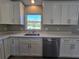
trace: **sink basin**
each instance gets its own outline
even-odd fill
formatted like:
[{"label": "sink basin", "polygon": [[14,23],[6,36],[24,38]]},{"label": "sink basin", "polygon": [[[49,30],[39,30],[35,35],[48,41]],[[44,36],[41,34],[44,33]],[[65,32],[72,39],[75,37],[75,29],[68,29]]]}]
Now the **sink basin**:
[{"label": "sink basin", "polygon": [[23,34],[26,36],[39,36],[41,34]]}]

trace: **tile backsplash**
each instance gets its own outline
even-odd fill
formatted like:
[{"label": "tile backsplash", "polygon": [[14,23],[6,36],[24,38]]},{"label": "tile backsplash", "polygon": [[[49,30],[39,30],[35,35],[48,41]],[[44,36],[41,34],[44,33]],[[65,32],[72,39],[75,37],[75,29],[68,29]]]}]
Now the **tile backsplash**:
[{"label": "tile backsplash", "polygon": [[24,30],[24,25],[7,25],[7,30],[10,31],[20,31]]},{"label": "tile backsplash", "polygon": [[[79,33],[79,26],[75,26],[63,25],[43,25],[42,28],[42,30],[47,31],[68,31],[72,32],[73,30],[73,32],[78,31]],[[0,32],[15,31],[24,31],[25,30],[25,26],[23,25],[0,25]]]},{"label": "tile backsplash", "polygon": [[0,25],[0,32],[6,32],[7,30],[7,25]]},{"label": "tile backsplash", "polygon": [[74,31],[75,30],[77,26],[73,26],[65,25],[44,25],[43,28],[43,30],[48,31]]},{"label": "tile backsplash", "polygon": [[4,32],[11,31],[20,31],[24,30],[24,26],[22,25],[5,25],[1,24],[3,25],[0,24],[0,32]]}]

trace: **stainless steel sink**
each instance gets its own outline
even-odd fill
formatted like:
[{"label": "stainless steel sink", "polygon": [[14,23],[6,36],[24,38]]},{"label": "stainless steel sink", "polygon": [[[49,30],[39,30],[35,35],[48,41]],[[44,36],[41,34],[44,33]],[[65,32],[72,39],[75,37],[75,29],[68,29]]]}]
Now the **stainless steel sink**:
[{"label": "stainless steel sink", "polygon": [[26,36],[40,36],[40,34],[26,34],[28,33],[24,34]]}]

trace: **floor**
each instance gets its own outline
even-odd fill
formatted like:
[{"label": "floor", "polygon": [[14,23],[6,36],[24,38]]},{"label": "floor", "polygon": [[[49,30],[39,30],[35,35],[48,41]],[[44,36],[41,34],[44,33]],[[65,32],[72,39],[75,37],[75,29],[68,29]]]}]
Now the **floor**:
[{"label": "floor", "polygon": [[22,57],[19,56],[15,57],[11,57],[8,59],[79,59],[79,58],[48,58],[36,57],[24,57],[26,56]]}]

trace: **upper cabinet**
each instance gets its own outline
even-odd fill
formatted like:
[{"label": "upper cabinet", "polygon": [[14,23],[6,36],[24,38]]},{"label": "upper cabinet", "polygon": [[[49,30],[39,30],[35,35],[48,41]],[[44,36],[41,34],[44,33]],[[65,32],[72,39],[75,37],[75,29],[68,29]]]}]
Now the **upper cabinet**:
[{"label": "upper cabinet", "polygon": [[53,1],[55,2],[51,1],[44,1],[43,8],[43,24],[54,25],[77,25],[78,23],[78,3],[72,2],[65,2],[67,1],[63,2],[57,2]]},{"label": "upper cabinet", "polygon": [[3,3],[5,4],[0,4],[1,6],[0,5],[1,17],[1,24],[12,24],[12,19],[11,10],[10,6],[11,7],[8,3]]},{"label": "upper cabinet", "polygon": [[62,13],[61,24],[66,24],[73,25],[77,25],[78,23],[78,6],[75,2],[74,4],[69,3],[71,4],[67,3],[63,3],[62,6]]},{"label": "upper cabinet", "polygon": [[[23,4],[21,2],[8,2],[8,3],[2,3],[2,4],[0,4],[0,6],[1,8],[0,8],[0,12],[1,14],[0,13],[1,21],[0,24],[18,24],[19,26],[20,24],[24,24],[23,20],[24,21],[24,7]],[[23,14],[21,15],[21,12],[23,12]],[[20,5],[20,4],[22,4]],[[22,5],[22,6],[21,5]],[[23,9],[22,9],[23,8]],[[22,23],[21,23],[22,22]]]},{"label": "upper cabinet", "polygon": [[19,2],[13,2],[13,14],[14,24],[19,24],[24,25],[24,7],[23,3]]},{"label": "upper cabinet", "polygon": [[48,25],[53,24],[60,24],[61,13],[61,9],[60,6],[61,8],[60,4],[56,4],[51,2],[45,2],[43,8],[43,24],[50,24]]}]

